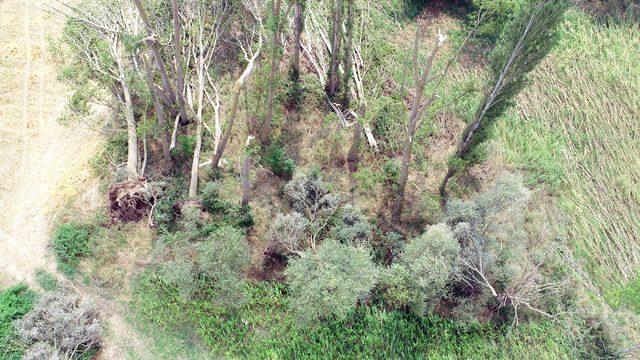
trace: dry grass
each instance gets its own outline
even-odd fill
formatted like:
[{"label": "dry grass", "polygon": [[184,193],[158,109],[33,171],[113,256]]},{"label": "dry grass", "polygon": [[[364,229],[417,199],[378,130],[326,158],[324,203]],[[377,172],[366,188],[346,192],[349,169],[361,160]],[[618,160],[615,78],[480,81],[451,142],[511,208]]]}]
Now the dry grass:
[{"label": "dry grass", "polygon": [[640,32],[637,27],[619,25],[607,27],[595,24],[583,15],[571,12],[560,43],[556,50],[535,72],[533,84],[520,96],[515,112],[497,126],[497,137],[502,146],[503,156],[512,163],[538,173],[538,179],[554,184],[560,199],[559,204],[566,215],[565,229],[569,242],[596,284],[606,289],[610,285],[624,285],[637,276],[640,264],[640,94]]}]

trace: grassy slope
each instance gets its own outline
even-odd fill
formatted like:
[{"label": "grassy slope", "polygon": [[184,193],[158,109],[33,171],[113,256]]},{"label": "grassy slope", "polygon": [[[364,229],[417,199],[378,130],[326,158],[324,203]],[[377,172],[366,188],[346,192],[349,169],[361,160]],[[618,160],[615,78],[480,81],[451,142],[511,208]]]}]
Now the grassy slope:
[{"label": "grassy slope", "polygon": [[[572,12],[567,21],[559,46],[535,73],[533,83],[519,98],[517,108],[498,125],[496,133],[506,159],[514,165],[531,171],[533,178],[548,183],[559,197],[559,203],[567,217],[564,227],[575,254],[584,262],[585,268],[595,284],[601,288],[608,289],[625,286],[636,277],[640,262],[640,148],[640,32],[637,27],[619,25],[607,27],[595,24],[585,16]],[[638,291],[624,288],[620,293],[637,297]]]}]

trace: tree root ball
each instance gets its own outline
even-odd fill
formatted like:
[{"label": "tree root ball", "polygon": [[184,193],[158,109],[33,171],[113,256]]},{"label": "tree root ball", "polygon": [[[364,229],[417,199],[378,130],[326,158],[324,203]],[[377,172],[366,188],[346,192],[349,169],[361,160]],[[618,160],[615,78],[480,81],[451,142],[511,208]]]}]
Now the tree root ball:
[{"label": "tree root ball", "polygon": [[110,207],[110,216],[112,221],[133,222],[138,222],[149,214],[155,202],[155,197],[150,188],[145,180],[129,180],[111,185],[108,192]]}]

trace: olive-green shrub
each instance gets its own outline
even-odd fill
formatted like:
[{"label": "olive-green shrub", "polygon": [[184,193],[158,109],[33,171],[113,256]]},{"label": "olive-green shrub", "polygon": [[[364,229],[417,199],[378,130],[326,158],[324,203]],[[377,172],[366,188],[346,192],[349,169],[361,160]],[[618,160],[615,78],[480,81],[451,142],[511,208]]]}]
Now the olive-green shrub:
[{"label": "olive-green shrub", "polygon": [[446,224],[439,224],[430,227],[421,235],[411,240],[405,245],[403,250],[388,269],[384,273],[381,286],[383,290],[382,297],[388,307],[403,309],[407,309],[419,314],[423,314],[430,310],[435,303],[441,299],[446,292],[447,286],[451,281],[458,270],[458,259],[460,247],[451,230]]},{"label": "olive-green shrub", "polygon": [[358,245],[367,245],[372,241],[374,227],[362,213],[358,208],[352,205],[345,205],[342,209],[341,213],[336,225],[332,229],[331,234],[334,239],[347,244]]},{"label": "olive-green shrub", "polygon": [[358,247],[342,244],[332,240],[326,240],[317,248],[317,252],[307,251],[300,257],[291,260],[285,272],[288,280],[291,295],[290,302],[293,312],[298,320],[304,323],[313,323],[321,319],[345,317],[350,310],[354,309],[358,301],[366,297],[376,284],[379,272],[373,261],[369,250],[363,247]]},{"label": "olive-green shrub", "polygon": [[219,305],[232,308],[240,305],[242,298],[242,288],[244,284],[244,273],[249,265],[250,258],[249,249],[244,232],[232,226],[224,225],[211,230],[204,238],[178,237],[171,238],[172,243],[161,248],[157,268],[157,275],[163,283],[176,289],[184,299],[205,298]]}]

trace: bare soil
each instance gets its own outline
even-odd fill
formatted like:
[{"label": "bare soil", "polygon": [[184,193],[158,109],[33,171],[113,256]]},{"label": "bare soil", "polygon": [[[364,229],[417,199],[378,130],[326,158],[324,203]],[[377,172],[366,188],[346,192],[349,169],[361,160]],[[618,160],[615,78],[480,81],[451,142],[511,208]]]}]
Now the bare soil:
[{"label": "bare soil", "polygon": [[47,248],[50,230],[50,216],[69,187],[82,181],[89,174],[85,164],[99,143],[97,134],[78,128],[64,127],[56,121],[67,101],[67,90],[56,78],[58,71],[54,64],[54,55],[47,52],[47,37],[60,30],[60,21],[42,10],[50,1],[34,2],[23,0],[0,0],[0,84],[0,151],[0,234],[0,285],[20,281],[32,283],[35,269],[55,269],[54,261]]},{"label": "bare soil", "polygon": [[[49,247],[52,221],[63,205],[73,198],[85,209],[99,207],[100,193],[86,163],[103,140],[99,134],[81,125],[64,126],[57,121],[67,102],[69,91],[57,78],[59,70],[56,66],[59,54],[50,54],[48,48],[48,38],[54,38],[61,32],[62,20],[46,11],[55,1],[0,0],[0,155],[0,248],[0,288],[20,281],[35,286],[34,273],[38,268],[56,273],[55,259]],[[126,306],[101,295],[93,290],[72,286],[82,295],[96,304],[106,325],[104,349],[99,357],[105,359],[123,359],[128,357],[145,358],[146,349],[140,337],[126,321]]]}]

